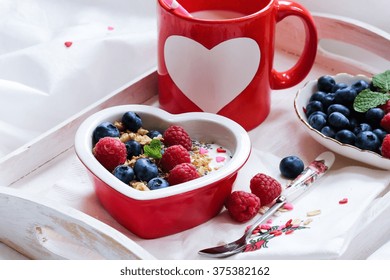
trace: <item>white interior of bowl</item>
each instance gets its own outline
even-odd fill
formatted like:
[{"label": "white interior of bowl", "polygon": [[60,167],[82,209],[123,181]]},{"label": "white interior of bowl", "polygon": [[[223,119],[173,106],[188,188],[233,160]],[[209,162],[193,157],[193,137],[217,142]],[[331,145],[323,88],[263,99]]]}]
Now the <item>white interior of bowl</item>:
[{"label": "white interior of bowl", "polygon": [[[374,152],[360,149],[352,145],[342,143],[332,138],[326,136],[309,125],[304,111],[311,96],[317,89],[317,80],[311,80],[304,87],[297,92],[294,102],[294,108],[299,119],[303,124],[309,134],[317,141],[329,149],[342,155],[374,166],[383,169],[390,169],[390,160]],[[371,79],[363,75],[352,75],[344,73],[341,73],[334,76],[333,77],[337,83],[343,82],[350,85],[359,80],[364,80],[370,83]]]},{"label": "white interior of bowl", "polygon": [[[112,107],[98,112],[92,115],[81,124],[75,136],[75,149],[78,156],[85,166],[93,173],[103,181],[114,189],[127,196],[140,200],[156,199],[170,196],[198,189],[220,180],[232,174],[242,167],[250,155],[251,145],[248,133],[239,125],[235,122],[222,116],[214,114],[197,112],[174,115],[155,107],[143,105],[126,105]],[[96,126],[105,121],[111,121],[120,120],[123,114],[128,111],[133,111],[139,114],[143,121],[143,127],[149,130],[154,129],[162,131],[172,124],[179,124],[188,132],[192,139],[195,139],[208,142],[214,142],[228,149],[232,152],[232,159],[224,166],[218,170],[208,175],[185,183],[162,189],[150,191],[142,191],[136,190],[127,185],[116,178],[99,163],[92,154],[92,133]]]}]

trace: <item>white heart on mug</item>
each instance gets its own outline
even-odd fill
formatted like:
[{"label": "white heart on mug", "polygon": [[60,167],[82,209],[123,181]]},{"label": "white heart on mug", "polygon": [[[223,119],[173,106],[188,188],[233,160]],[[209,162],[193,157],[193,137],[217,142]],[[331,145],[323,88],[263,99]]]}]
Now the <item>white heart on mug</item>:
[{"label": "white heart on mug", "polygon": [[253,39],[241,37],[228,40],[221,43],[211,49],[206,48],[198,42],[186,37],[174,35],[167,38],[164,47],[164,52],[165,62],[169,75],[180,90],[193,102],[205,112],[217,113],[234,99],[249,85],[258,69],[260,62],[260,49],[258,44]]}]

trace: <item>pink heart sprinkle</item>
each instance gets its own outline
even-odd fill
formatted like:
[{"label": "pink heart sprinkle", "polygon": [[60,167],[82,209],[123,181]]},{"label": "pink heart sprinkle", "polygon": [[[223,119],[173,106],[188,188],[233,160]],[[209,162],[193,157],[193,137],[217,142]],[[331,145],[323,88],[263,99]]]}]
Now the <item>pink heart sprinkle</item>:
[{"label": "pink heart sprinkle", "polygon": [[218,163],[221,162],[225,161],[225,157],[222,157],[218,156],[217,155],[216,160]]},{"label": "pink heart sprinkle", "polygon": [[288,203],[285,203],[283,207],[284,209],[289,211],[293,210],[294,206],[290,203],[286,202]]},{"label": "pink heart sprinkle", "polygon": [[71,41],[67,41],[63,44],[68,48],[73,44]]},{"label": "pink heart sprinkle", "polygon": [[204,154],[208,153],[208,150],[202,147],[199,148],[199,152],[200,154]]},{"label": "pink heart sprinkle", "polygon": [[109,26],[106,28],[110,31],[114,30],[114,27],[110,26]]},{"label": "pink heart sprinkle", "polygon": [[348,203],[348,198],[344,198],[338,202],[340,203],[338,204],[344,204]]}]

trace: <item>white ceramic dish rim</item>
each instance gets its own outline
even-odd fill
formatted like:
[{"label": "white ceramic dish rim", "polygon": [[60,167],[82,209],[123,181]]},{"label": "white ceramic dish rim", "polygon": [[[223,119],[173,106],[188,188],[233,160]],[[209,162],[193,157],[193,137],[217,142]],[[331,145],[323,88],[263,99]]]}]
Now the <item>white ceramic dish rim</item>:
[{"label": "white ceramic dish rim", "polygon": [[[236,172],[243,166],[249,157],[251,150],[251,142],[248,134],[243,127],[228,118],[214,114],[201,112],[185,113],[175,115],[153,106],[143,105],[122,105],[104,109],[90,116],[81,124],[76,133],[75,138],[75,150],[78,157],[88,169],[110,187],[126,196],[130,197],[137,200],[146,200],[162,198],[180,194],[198,189],[219,181]],[[142,191],[136,190],[130,187],[116,178],[101,165],[95,158],[92,153],[91,142],[90,138],[95,127],[112,116],[125,113],[127,111],[133,111],[153,115],[170,123],[180,124],[180,122],[191,120],[203,120],[212,122],[225,128],[231,131],[235,138],[237,144],[236,149],[231,160],[225,166],[209,175],[191,181],[167,188],[150,191]]]},{"label": "white ceramic dish rim", "polygon": [[[360,161],[364,161],[359,157],[364,154],[371,159],[369,164],[374,165],[381,168],[389,169],[382,165],[380,163],[376,164],[372,161],[375,160],[389,162],[387,165],[390,166],[390,162],[389,159],[385,158],[379,154],[371,151],[361,149],[355,146],[349,144],[345,144],[333,138],[326,136],[317,130],[313,128],[308,124],[306,116],[304,115],[303,108],[307,104],[298,104],[303,91],[307,90],[308,87],[314,86],[317,82],[317,80],[311,80],[306,83],[296,94],[294,101],[294,108],[297,115],[299,119],[312,134],[316,140],[323,140],[330,141],[329,145],[333,143],[340,146],[340,148],[346,148],[353,152],[361,153],[355,156],[345,155]],[[340,73],[332,76],[336,82],[341,82],[356,81],[361,79],[366,81],[371,82],[370,78],[364,75],[359,74],[357,75],[353,75],[345,73]],[[342,151],[340,150],[335,152],[337,152],[343,155]]]}]

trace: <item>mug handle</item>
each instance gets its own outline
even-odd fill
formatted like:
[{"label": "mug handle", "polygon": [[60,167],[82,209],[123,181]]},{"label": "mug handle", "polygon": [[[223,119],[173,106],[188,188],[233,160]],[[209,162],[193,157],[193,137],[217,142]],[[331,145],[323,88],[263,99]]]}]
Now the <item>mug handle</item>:
[{"label": "mug handle", "polygon": [[305,33],[306,37],[303,51],[297,63],[288,70],[284,72],[279,72],[272,68],[270,79],[271,88],[276,90],[279,89],[283,89],[291,87],[297,84],[305,78],[313,66],[317,51],[318,37],[314,21],[309,11],[299,4],[294,2],[286,1],[278,1],[278,11],[276,21],[279,22],[288,16],[296,16],[300,18],[304,25]]}]

